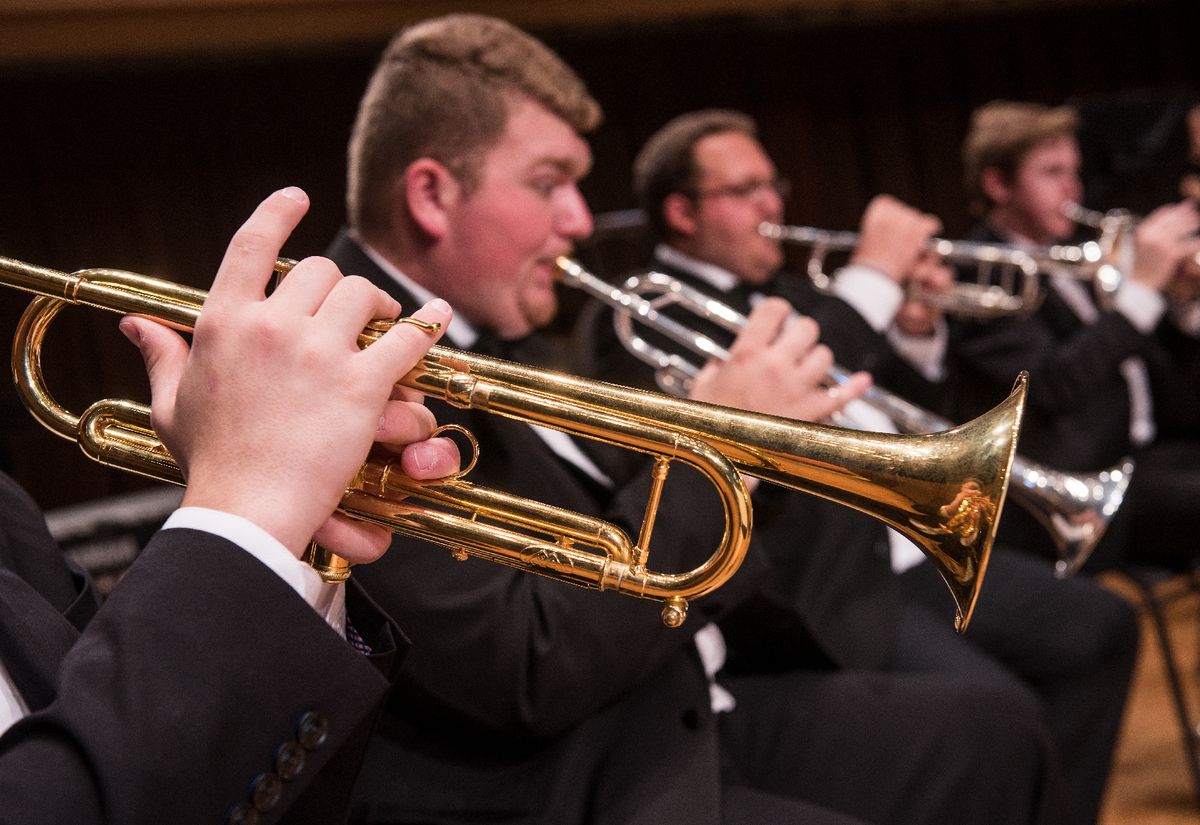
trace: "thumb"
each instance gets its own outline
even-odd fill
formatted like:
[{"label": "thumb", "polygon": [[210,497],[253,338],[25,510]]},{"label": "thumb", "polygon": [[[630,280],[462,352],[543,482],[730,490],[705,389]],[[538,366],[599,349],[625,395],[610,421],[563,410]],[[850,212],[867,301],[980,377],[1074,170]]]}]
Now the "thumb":
[{"label": "thumb", "polygon": [[188,356],[189,348],[185,340],[177,332],[149,319],[126,315],[120,322],[119,329],[141,352],[150,382],[153,408],[158,415],[173,409],[175,396]]}]

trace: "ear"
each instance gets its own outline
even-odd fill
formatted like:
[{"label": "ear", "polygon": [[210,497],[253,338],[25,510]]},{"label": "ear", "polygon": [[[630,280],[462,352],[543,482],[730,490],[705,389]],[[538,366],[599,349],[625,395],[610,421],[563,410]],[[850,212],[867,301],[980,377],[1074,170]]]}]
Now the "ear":
[{"label": "ear", "polygon": [[690,237],[697,231],[696,210],[695,203],[683,193],[671,193],[664,199],[662,207],[664,222],[671,231],[681,236]]},{"label": "ear", "polygon": [[996,167],[987,167],[980,171],[980,188],[991,203],[1002,205],[1007,203],[1010,197],[1011,187],[1000,169]]},{"label": "ear", "polygon": [[442,164],[432,158],[422,157],[411,163],[405,170],[400,182],[398,196],[403,198],[415,225],[435,241],[444,237],[450,224],[449,209],[461,199],[461,186],[452,173]]}]

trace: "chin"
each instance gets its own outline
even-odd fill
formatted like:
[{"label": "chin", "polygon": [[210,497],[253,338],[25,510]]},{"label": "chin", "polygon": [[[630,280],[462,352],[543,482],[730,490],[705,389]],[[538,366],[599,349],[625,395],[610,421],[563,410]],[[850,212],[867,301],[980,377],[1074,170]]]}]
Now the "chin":
[{"label": "chin", "polygon": [[522,318],[527,327],[526,335],[550,325],[558,314],[558,302],[553,290],[549,290],[545,295],[524,304],[521,308]]}]

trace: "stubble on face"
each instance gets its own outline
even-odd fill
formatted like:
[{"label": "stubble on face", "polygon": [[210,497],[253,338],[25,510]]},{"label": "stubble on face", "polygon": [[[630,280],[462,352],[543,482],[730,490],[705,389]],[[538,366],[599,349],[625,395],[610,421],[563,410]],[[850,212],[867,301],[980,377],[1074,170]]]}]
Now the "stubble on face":
[{"label": "stubble on face", "polygon": [[566,123],[540,105],[528,99],[513,100],[504,136],[485,155],[479,186],[464,199],[456,214],[457,238],[464,246],[459,259],[469,281],[472,318],[505,339],[520,338],[552,322],[559,308],[554,283],[555,258],[570,253],[574,241],[590,232],[592,222],[576,184],[590,168],[591,157],[586,142]]}]

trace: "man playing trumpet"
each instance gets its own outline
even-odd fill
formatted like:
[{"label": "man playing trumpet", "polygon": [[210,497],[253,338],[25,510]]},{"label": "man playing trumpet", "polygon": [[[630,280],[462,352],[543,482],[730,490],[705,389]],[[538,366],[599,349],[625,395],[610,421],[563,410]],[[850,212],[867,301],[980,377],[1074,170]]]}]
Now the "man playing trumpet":
[{"label": "man playing trumpet", "polygon": [[[1021,440],[1022,452],[1064,470],[1092,472],[1132,454],[1138,464],[1125,504],[1094,557],[1093,570],[1132,560],[1184,565],[1195,558],[1196,500],[1200,492],[1200,404],[1194,379],[1200,336],[1194,301],[1178,299],[1195,293],[1200,211],[1187,200],[1155,209],[1133,229],[1123,225],[1110,261],[1121,272],[1118,284],[1101,293],[1071,272],[1052,272],[1044,283],[1044,299],[1033,315],[957,324],[957,414],[971,415],[1015,367],[1030,371],[1030,403]],[[1068,242],[1078,235],[1073,216],[1082,197],[1076,113],[1068,108],[998,101],[976,110],[962,148],[968,194],[981,221],[971,237],[1021,246]],[[1044,534],[1018,514],[1008,525],[1009,534],[1031,548],[1044,542]]]},{"label": "man playing trumpet", "polygon": [[[25,823],[193,823],[281,821],[327,823],[345,816],[349,782],[361,759],[366,735],[406,643],[399,629],[353,585],[327,585],[299,558],[314,536],[355,562],[371,562],[387,550],[387,532],[332,513],[373,443],[400,449],[399,463],[413,478],[440,478],[459,466],[452,442],[429,438],[435,422],[419,403],[394,394],[394,386],[436,339],[402,324],[365,352],[355,345],[360,330],[373,318],[395,318],[400,305],[360,279],[344,279],[328,260],[302,261],[285,287],[265,297],[280,247],[309,206],[301,190],[289,187],[267,198],[233,238],[196,326],[191,349],[176,333],[145,318],[125,317],[120,328],[142,351],[150,378],[154,426],[187,478],[183,504],[159,531],[102,607],[84,576],[65,562],[34,505],[5,475],[0,479],[0,732],[0,820]],[[451,316],[444,304],[419,309],[415,316],[444,326]]]},{"label": "man playing trumpet", "polygon": [[[723,685],[721,640],[708,621],[761,592],[767,558],[755,545],[734,579],[697,603],[682,628],[662,628],[656,606],[438,553],[399,538],[404,565],[369,566],[357,574],[404,624],[415,645],[356,791],[361,822],[502,820],[521,823],[750,822],[941,822],[950,819],[1030,821],[1038,805],[1043,754],[1036,727],[1008,695],[956,679],[803,669],[748,679],[731,692]],[[500,20],[455,14],[403,31],[388,48],[362,102],[350,148],[349,229],[330,249],[335,261],[400,295],[440,295],[456,309],[448,337],[456,346],[538,365],[557,360],[549,340],[537,332],[557,313],[552,280],[555,260],[591,231],[591,217],[577,185],[592,162],[583,135],[599,122],[600,110],[573,72],[540,43]],[[633,535],[639,530],[648,484],[645,461],[494,416],[437,407],[439,420],[463,423],[478,437],[482,457],[472,477],[487,485],[611,520]],[[750,370],[714,368],[696,384],[694,397],[731,403],[746,389],[761,397],[761,380],[777,381],[770,403],[823,418],[854,394],[835,399],[794,371],[819,376],[827,357],[808,324],[788,324],[789,308],[775,301],[760,310],[741,342]],[[687,472],[672,471],[650,545],[650,564],[666,570],[685,570],[723,531],[713,522],[712,491]],[[937,709],[947,704],[972,710],[947,716]],[[763,623],[764,638],[781,632]]]},{"label": "man playing trumpet", "polygon": [[[1058,581],[1047,562],[1008,550],[993,553],[987,581],[988,591],[966,636],[956,637],[937,617],[942,591],[910,542],[855,513],[822,504],[801,493],[764,488],[757,493],[756,528],[776,570],[767,601],[732,612],[720,624],[730,642],[730,657],[743,669],[777,668],[783,655],[803,655],[765,643],[755,629],[760,616],[783,603],[797,608],[818,648],[842,665],[895,673],[937,673],[982,680],[1021,698],[1056,748],[1064,776],[1064,803],[1059,822],[1096,821],[1136,652],[1138,631],[1134,613],[1123,601],[1087,580]],[[915,281],[925,290],[947,288],[952,280],[946,268],[925,251],[940,222],[884,195],[873,199],[862,216],[858,248],[831,283],[832,295],[818,294],[807,279],[781,271],[785,254],[778,241],[762,236],[760,225],[783,222],[784,205],[775,167],[759,143],[754,122],[736,111],[708,110],[678,116],[650,137],[635,160],[634,185],[658,238],[653,267],[743,312],[773,296],[819,322],[820,336],[838,362],[851,369],[869,369],[878,383],[929,409],[944,406],[946,323],[931,307],[905,297]],[[613,332],[611,313],[605,311],[576,339],[597,341],[597,375],[644,386],[653,383],[649,369],[626,353]],[[858,403],[842,410],[864,428],[887,429],[890,422]],[[721,342],[730,333],[677,309],[672,316]],[[801,534],[814,537],[807,548],[795,540]]]}]

